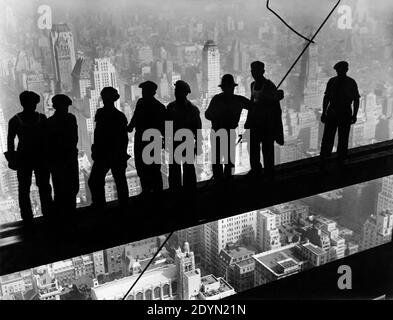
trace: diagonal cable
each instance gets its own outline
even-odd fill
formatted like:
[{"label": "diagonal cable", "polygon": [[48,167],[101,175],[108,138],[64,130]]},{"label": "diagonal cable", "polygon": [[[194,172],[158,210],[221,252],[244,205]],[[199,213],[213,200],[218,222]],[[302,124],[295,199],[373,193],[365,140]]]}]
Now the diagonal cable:
[{"label": "diagonal cable", "polygon": [[312,39],[310,40],[298,32],[292,27],[276,12],[272,9],[271,9],[269,5],[270,1],[271,0],[267,0],[266,6],[268,10],[272,12],[280,21],[292,31],[300,37],[309,42],[314,43],[314,41]]},{"label": "diagonal cable", "polygon": [[277,88],[278,89],[282,84],[293,69],[301,58],[302,58],[303,55],[307,50],[315,38],[317,36],[324,26],[334,12],[340,3],[341,1],[342,0],[338,0],[336,4],[322,23],[313,36],[310,40],[308,40],[306,45],[302,51],[292,65],[283,78],[278,85]]},{"label": "diagonal cable", "polygon": [[152,258],[141,273],[140,274],[136,280],[132,285],[130,288],[123,297],[122,300],[125,300],[128,295],[132,290],[138,282],[143,275],[147,270],[151,264],[160,252],[164,247],[165,245],[172,236],[174,233],[174,231],[169,234],[169,235],[166,239],[158,249]]},{"label": "diagonal cable", "polygon": [[[275,12],[271,9],[270,10],[269,4],[270,0],[267,0],[267,9],[271,11],[274,14],[279,17],[280,20],[289,28],[297,34],[307,41],[307,44],[294,62],[289,69],[280,82],[277,87],[278,90],[282,84],[299,61],[312,43],[314,43],[315,38],[319,33],[322,29],[331,16],[338,6],[342,0],[338,0],[336,4],[332,9],[328,15],[317,30],[310,40],[309,40],[298,33],[292,28]],[[237,144],[239,144],[243,139],[243,135],[241,134],[238,139]]]}]

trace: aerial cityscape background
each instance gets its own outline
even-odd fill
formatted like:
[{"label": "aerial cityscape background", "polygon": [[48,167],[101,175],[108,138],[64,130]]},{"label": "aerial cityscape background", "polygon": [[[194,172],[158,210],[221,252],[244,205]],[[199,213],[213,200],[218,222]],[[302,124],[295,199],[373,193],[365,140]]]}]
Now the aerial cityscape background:
[{"label": "aerial cityscape background", "polygon": [[[159,236],[103,250],[0,277],[0,299],[10,300],[117,300],[125,298],[131,300],[217,300],[297,273],[392,241],[393,219],[393,175],[384,178],[260,210],[253,211],[175,232],[139,280],[137,279],[153,257],[168,235]],[[136,281],[135,285],[127,296],[128,291]]]},{"label": "aerial cityscape background", "polygon": [[[131,119],[137,101],[141,96],[140,82],[151,80],[158,84],[157,98],[166,105],[174,99],[173,84],[181,78],[191,85],[190,99],[200,109],[204,129],[211,127],[203,115],[212,97],[220,91],[219,85],[222,74],[232,73],[238,85],[236,94],[250,96],[250,63],[255,60],[265,61],[268,78],[278,84],[306,43],[265,9],[265,1],[245,0],[151,0],[81,1],[12,1],[2,0],[0,6],[0,225],[20,220],[16,173],[8,168],[3,153],[6,149],[8,120],[20,110],[18,95],[23,90],[36,91],[41,97],[39,111],[52,116],[51,96],[60,93],[68,94],[73,100],[71,111],[78,119],[80,184],[77,206],[88,206],[91,200],[87,182],[91,167],[91,149],[95,112],[101,107],[100,92],[105,86],[113,86],[122,95],[116,106]],[[375,246],[390,240],[393,222],[393,177],[381,179],[266,209],[255,211],[177,232],[152,266],[131,292],[128,299],[218,299]],[[319,119],[327,80],[335,74],[332,67],[338,60],[347,60],[350,65],[349,75],[356,80],[362,97],[358,121],[351,129],[350,148],[393,138],[393,4],[387,0],[344,0],[283,84],[285,98],[281,103],[286,145],[275,147],[276,165],[319,155],[323,126]],[[4,299],[117,299],[122,297],[163,241],[163,236],[105,250],[6,276],[0,277],[0,296]],[[296,30],[307,36],[314,33],[336,1],[277,0],[270,3]],[[131,196],[139,194],[140,187],[133,156],[133,134],[130,136],[127,178]],[[199,181],[211,178],[210,143],[206,133],[203,154],[198,158],[197,175]],[[249,168],[247,145],[241,142],[237,147],[236,173],[248,172]],[[117,199],[115,183],[109,173],[106,185],[106,196],[109,201]],[[35,216],[41,215],[38,190],[33,183],[32,199]],[[244,110],[238,131],[241,135],[247,114]],[[162,173],[166,185],[168,170],[164,163]]]}]

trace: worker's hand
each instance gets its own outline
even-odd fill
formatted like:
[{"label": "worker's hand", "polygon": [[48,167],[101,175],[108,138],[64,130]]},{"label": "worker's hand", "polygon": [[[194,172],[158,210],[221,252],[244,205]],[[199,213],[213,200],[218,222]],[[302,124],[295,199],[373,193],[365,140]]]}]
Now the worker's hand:
[{"label": "worker's hand", "polygon": [[127,131],[128,133],[132,133],[134,129],[133,125],[132,127],[130,123],[127,127]]},{"label": "worker's hand", "polygon": [[280,89],[281,90],[277,90],[277,97],[278,101],[280,101],[284,99],[284,91]]},{"label": "worker's hand", "polygon": [[324,112],[321,116],[321,121],[324,125],[326,121],[326,115]]},{"label": "worker's hand", "polygon": [[351,120],[351,124],[355,124],[357,121],[357,116],[353,115],[355,116],[352,116]]},{"label": "worker's hand", "polygon": [[8,160],[8,165],[9,169],[13,170],[17,170],[18,168],[17,153],[14,151],[8,151],[4,153],[4,157],[5,155],[7,162]]}]

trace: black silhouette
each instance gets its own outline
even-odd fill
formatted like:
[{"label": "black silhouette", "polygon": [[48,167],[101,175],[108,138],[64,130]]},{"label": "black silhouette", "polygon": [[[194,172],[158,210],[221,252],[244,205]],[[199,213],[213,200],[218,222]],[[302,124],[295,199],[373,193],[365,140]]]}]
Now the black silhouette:
[{"label": "black silhouette", "polygon": [[92,197],[92,205],[97,208],[101,209],[106,206],[105,191],[105,177],[110,169],[116,184],[118,200],[121,207],[126,208],[129,194],[126,176],[127,161],[129,157],[127,153],[128,137],[127,126],[128,122],[126,117],[121,111],[117,110],[114,104],[120,97],[116,89],[109,87],[105,87],[101,92],[101,97],[103,101],[104,107],[97,110],[95,117],[96,126],[94,133],[94,142],[92,146],[92,158],[94,162],[92,168],[88,183]]},{"label": "black silhouette", "polygon": [[251,101],[255,102],[249,109],[248,116],[246,121],[245,128],[250,130],[249,150],[251,170],[248,174],[253,175],[260,175],[262,171],[260,156],[261,151],[260,146],[262,142],[263,159],[265,174],[270,177],[274,176],[274,144],[275,140],[279,145],[284,145],[284,138],[282,121],[281,117],[282,113],[279,101],[283,99],[283,91],[277,89],[273,82],[264,77],[265,69],[264,62],[256,61],[251,64],[251,72],[255,81],[251,84]]},{"label": "black silhouette", "polygon": [[[23,111],[11,118],[9,122],[7,143],[8,150],[5,155],[9,163],[10,168],[17,171],[19,200],[21,216],[25,223],[32,223],[33,214],[30,197],[30,191],[32,180],[32,174],[34,173],[39,192],[42,214],[47,217],[50,214],[53,200],[52,200],[49,169],[46,162],[47,154],[45,139],[45,133],[47,121],[47,117],[43,114],[35,112],[37,105],[40,101],[40,96],[34,92],[28,91],[24,91],[19,96]],[[17,148],[15,151],[15,138],[19,138]]]},{"label": "black silhouette", "polygon": [[142,157],[143,150],[151,141],[142,141],[142,137],[145,130],[152,129],[158,129],[164,137],[166,110],[165,106],[154,97],[158,87],[153,81],[147,81],[139,85],[142,90],[142,98],[138,100],[134,114],[128,127],[128,132],[132,132],[135,129],[134,147],[135,163],[138,175],[139,176],[143,193],[154,191],[162,191],[163,187],[163,184],[161,172],[161,164],[146,164]]},{"label": "black silhouette", "polygon": [[79,191],[79,182],[78,151],[77,147],[78,139],[78,129],[76,117],[72,114],[68,113],[68,109],[72,104],[72,100],[66,95],[59,94],[52,98],[52,103],[56,113],[48,119],[47,127],[48,147],[50,151],[48,155],[49,165],[54,191],[54,202],[56,210],[59,214],[74,212],[76,208],[76,197]]},{"label": "black silhouette", "polygon": [[355,80],[347,76],[349,66],[347,62],[343,61],[337,63],[334,67],[338,75],[330,79],[327,84],[323,104],[323,112],[321,118],[321,122],[325,124],[324,132],[322,140],[321,151],[321,159],[323,164],[327,158],[331,155],[334,143],[336,133],[338,130],[338,144],[337,149],[339,162],[342,164],[348,153],[348,143],[351,125],[356,123],[359,106],[359,100],[360,96],[357,84]]},{"label": "black silhouette", "polygon": [[[248,109],[251,103],[250,100],[242,96],[234,94],[234,88],[239,85],[236,84],[232,75],[227,74],[222,77],[222,80],[220,86],[223,92],[213,97],[205,113],[205,117],[212,122],[212,128],[214,131],[211,137],[212,150],[215,162],[212,166],[214,179],[219,179],[223,177],[231,177],[235,166],[232,160],[235,160],[235,154],[236,136],[233,131],[238,127],[241,113],[243,108]],[[228,140],[223,142],[217,133],[220,130],[225,130],[227,134]],[[222,144],[227,144],[228,155],[224,155],[220,152]],[[222,166],[223,155],[227,161],[224,167]]]},{"label": "black silhouette", "polygon": [[[202,152],[202,146],[200,145],[201,139],[197,139],[198,135],[198,132],[202,127],[199,109],[186,98],[191,91],[189,84],[184,81],[180,80],[175,83],[175,101],[170,103],[167,107],[167,119],[173,122],[173,126],[174,132],[180,129],[186,129],[191,130],[196,141],[195,146],[195,153],[199,156]],[[170,189],[176,189],[181,187],[183,185],[186,189],[195,189],[197,180],[196,178],[195,165],[190,163],[184,163],[180,164],[173,160],[173,164],[169,164],[169,185]],[[185,139],[181,142],[174,141],[173,146],[174,151]],[[181,169],[183,169],[183,180],[182,178]]]}]

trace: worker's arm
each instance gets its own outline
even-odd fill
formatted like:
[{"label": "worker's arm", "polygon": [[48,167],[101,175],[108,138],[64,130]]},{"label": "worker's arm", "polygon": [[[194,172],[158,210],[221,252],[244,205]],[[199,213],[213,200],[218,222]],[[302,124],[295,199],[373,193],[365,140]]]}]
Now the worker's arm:
[{"label": "worker's arm", "polygon": [[7,146],[7,147],[8,152],[13,152],[15,151],[15,147],[16,129],[16,123],[14,118],[12,118],[9,122],[8,127]]},{"label": "worker's arm", "polygon": [[352,119],[351,123],[354,124],[357,122],[357,117],[359,109],[360,103],[360,96],[357,84],[356,85],[356,81],[354,84],[354,95],[355,97],[353,103],[353,112]]},{"label": "worker's arm", "polygon": [[327,112],[327,109],[330,103],[330,96],[331,86],[331,82],[329,81],[326,88],[325,95],[324,93],[323,105],[321,118],[321,122],[325,124]]},{"label": "worker's arm", "polygon": [[253,102],[254,102],[254,98],[255,99],[252,93],[253,91],[253,87],[255,84],[255,82],[252,82],[251,85],[251,94],[250,101]]},{"label": "worker's arm", "polygon": [[206,111],[205,112],[205,117],[207,120],[214,121],[216,116],[215,114],[216,108],[217,110],[217,105],[216,101],[217,101],[216,97],[213,97]]},{"label": "worker's arm", "polygon": [[130,122],[127,127],[127,131],[131,133],[134,129],[135,129],[138,117],[138,115],[140,107],[140,101],[139,99],[136,105],[134,113]]},{"label": "worker's arm", "polygon": [[253,103],[254,102],[250,99],[249,99],[246,97],[239,95],[238,94],[239,101],[240,99],[240,104],[243,109],[249,110],[251,106]]},{"label": "worker's arm", "polygon": [[264,99],[277,102],[283,100],[284,96],[284,94],[283,90],[277,90],[277,88],[270,80],[266,80],[266,82],[261,94],[263,99]]},{"label": "worker's arm", "polygon": [[197,112],[196,115],[196,125],[194,133],[194,136],[196,140],[196,155],[200,156],[203,152],[202,143],[203,145],[202,128],[202,123],[199,112]]},{"label": "worker's arm", "polygon": [[352,122],[351,120],[352,124],[353,124],[357,122],[357,116],[360,104],[360,99],[358,98],[354,100],[353,109],[354,109],[353,111]]}]

